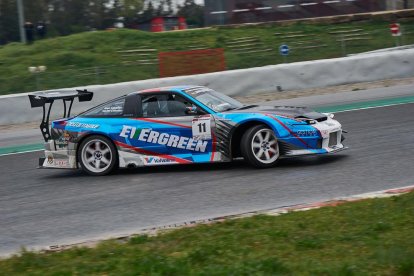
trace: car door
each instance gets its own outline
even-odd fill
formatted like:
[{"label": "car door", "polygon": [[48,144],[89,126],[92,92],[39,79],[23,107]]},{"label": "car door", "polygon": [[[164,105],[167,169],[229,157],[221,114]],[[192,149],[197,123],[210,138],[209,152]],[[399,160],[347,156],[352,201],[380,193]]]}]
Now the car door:
[{"label": "car door", "polygon": [[146,165],[155,165],[163,163],[190,163],[209,162],[213,154],[213,136],[212,131],[214,123],[213,115],[208,114],[186,97],[178,93],[170,91],[170,92],[143,93],[141,96],[141,114],[134,121],[134,135],[137,144],[148,157],[145,161]]}]

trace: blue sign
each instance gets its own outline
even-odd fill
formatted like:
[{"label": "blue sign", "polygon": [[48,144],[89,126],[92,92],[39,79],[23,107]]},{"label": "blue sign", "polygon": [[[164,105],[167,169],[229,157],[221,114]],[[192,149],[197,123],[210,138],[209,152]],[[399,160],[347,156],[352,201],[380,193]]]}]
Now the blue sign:
[{"label": "blue sign", "polygon": [[284,44],[280,46],[279,49],[280,55],[285,56],[289,55],[289,46],[285,44]]}]

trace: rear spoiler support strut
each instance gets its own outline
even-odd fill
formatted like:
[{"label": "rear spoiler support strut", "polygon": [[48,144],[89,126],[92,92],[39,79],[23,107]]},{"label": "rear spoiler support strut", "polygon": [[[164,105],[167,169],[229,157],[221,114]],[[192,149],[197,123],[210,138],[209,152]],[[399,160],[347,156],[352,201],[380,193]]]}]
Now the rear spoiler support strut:
[{"label": "rear spoiler support strut", "polygon": [[42,135],[46,143],[48,141],[50,137],[49,122],[50,115],[51,109],[53,105],[53,102],[51,102],[48,109],[47,116],[46,115],[46,104],[42,106],[43,110],[43,114],[42,121],[40,125],[40,129],[42,133]]},{"label": "rear spoiler support strut", "polygon": [[[93,92],[88,91],[86,90],[64,91],[59,91],[41,92],[29,94],[29,98],[32,108],[38,107],[42,107],[43,111],[42,121],[40,125],[40,129],[45,142],[49,141],[51,137],[49,125],[51,109],[55,100],[62,100],[64,107],[63,118],[70,117],[71,111],[73,104],[75,98],[79,98],[79,102],[91,101],[93,97]],[[48,108],[45,107],[49,104]]]}]

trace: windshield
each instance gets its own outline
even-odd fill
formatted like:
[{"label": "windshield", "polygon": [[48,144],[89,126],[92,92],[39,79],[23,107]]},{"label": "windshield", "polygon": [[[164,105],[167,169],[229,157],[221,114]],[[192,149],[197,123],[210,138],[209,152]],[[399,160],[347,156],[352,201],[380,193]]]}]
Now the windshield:
[{"label": "windshield", "polygon": [[186,91],[190,94],[196,99],[213,110],[217,112],[222,112],[240,108],[243,107],[243,104],[223,94],[217,92],[213,90],[205,88],[200,88],[196,90],[192,90]]}]

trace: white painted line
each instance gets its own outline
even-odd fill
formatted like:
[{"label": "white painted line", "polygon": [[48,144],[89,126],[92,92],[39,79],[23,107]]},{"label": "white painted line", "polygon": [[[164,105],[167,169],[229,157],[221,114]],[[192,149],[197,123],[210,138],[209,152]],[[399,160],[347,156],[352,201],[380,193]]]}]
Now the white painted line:
[{"label": "white painted line", "polygon": [[238,10],[233,10],[233,12],[246,12],[251,10],[249,9],[236,9]]},{"label": "white painted line", "polygon": [[273,8],[271,7],[257,7],[259,8],[255,8],[255,10],[268,10]]},{"label": "white painted line", "polygon": [[400,105],[409,104],[413,104],[412,102],[408,102],[406,103],[400,103],[384,105],[379,106],[365,107],[352,109],[340,111],[333,112],[331,112],[335,114],[338,113],[354,111],[364,110],[371,109],[387,107],[395,106]]},{"label": "white painted line", "polygon": [[309,6],[316,5],[319,3],[312,2],[310,3],[303,3],[299,5],[301,6]]},{"label": "white painted line", "polygon": [[44,151],[44,149],[39,149],[37,150],[31,150],[27,151],[19,152],[12,153],[0,154],[0,157],[5,156],[14,155],[28,153],[42,151]]},{"label": "white painted line", "polygon": [[345,0],[348,2],[354,2],[359,0]]},{"label": "white painted line", "polygon": [[224,14],[228,12],[226,11],[213,11],[215,12],[211,12],[211,14]]},{"label": "white painted line", "polygon": [[278,8],[290,8],[295,7],[295,5],[279,5]]},{"label": "white painted line", "polygon": [[322,3],[326,4],[339,3],[341,2],[338,0],[332,0],[330,1],[325,1]]}]

